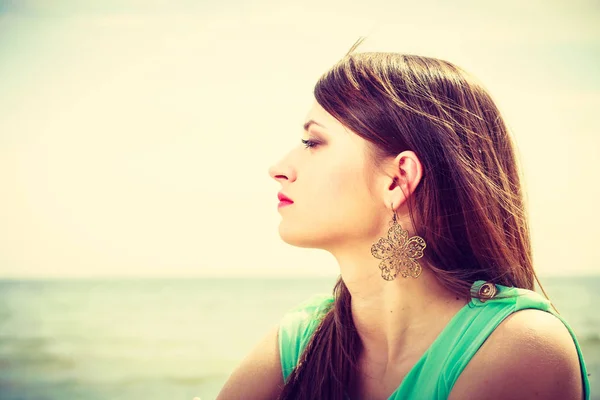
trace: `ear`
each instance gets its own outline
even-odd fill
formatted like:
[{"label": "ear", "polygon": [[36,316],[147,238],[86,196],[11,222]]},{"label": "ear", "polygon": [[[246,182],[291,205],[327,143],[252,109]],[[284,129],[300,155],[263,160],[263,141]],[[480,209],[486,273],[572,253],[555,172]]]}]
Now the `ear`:
[{"label": "ear", "polygon": [[422,165],[418,157],[413,151],[408,150],[400,153],[395,157],[390,167],[390,178],[392,178],[392,183],[387,189],[385,198],[387,205],[393,204],[394,209],[396,210],[407,201],[408,197],[412,195],[420,182],[423,172]]}]

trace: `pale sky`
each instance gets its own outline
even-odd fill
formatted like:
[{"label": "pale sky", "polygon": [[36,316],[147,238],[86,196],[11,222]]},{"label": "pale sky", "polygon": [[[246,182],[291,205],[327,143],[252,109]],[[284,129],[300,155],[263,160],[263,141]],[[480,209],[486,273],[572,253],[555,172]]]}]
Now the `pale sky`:
[{"label": "pale sky", "polygon": [[485,84],[503,112],[517,142],[526,180],[536,267],[540,275],[600,273],[600,256],[596,247],[600,234],[598,174],[600,170],[600,28],[600,7],[598,1],[507,1],[495,3],[475,1],[433,2],[320,2],[313,0],[298,2],[190,2],[115,0],[86,6],[74,1],[44,1],[0,2],[0,278],[58,277],[267,276],[333,276],[339,272],[332,256],[321,250],[295,248],[283,242],[278,235],[277,193],[281,186],[268,176],[268,168],[298,143],[316,79],[345,53],[360,36],[370,36],[358,51],[398,51],[448,59],[471,72]]}]

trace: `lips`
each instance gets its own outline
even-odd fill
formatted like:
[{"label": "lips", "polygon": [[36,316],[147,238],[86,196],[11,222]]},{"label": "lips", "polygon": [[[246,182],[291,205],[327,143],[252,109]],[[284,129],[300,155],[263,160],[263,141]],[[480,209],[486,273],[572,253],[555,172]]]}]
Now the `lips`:
[{"label": "lips", "polygon": [[280,192],[279,191],[278,196],[279,201],[284,202],[294,203],[293,202],[293,201],[282,193]]}]

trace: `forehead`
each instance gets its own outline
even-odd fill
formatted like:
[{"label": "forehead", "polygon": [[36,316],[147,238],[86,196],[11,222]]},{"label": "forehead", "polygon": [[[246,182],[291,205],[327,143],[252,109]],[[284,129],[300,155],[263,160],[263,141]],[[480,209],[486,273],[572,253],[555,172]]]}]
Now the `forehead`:
[{"label": "forehead", "polygon": [[[310,129],[316,129],[332,135],[346,135],[352,131],[325,110],[318,102],[314,101],[305,118],[305,128],[310,125]],[[354,134],[349,136],[358,136]]]}]

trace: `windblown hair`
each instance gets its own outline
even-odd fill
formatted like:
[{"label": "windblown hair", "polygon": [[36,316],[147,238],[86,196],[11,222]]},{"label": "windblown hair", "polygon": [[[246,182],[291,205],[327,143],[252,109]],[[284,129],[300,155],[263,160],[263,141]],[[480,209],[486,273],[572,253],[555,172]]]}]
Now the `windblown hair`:
[{"label": "windblown hair", "polygon": [[[389,157],[393,158],[403,151],[411,150],[418,156],[423,168],[422,180],[408,199],[409,212],[415,233],[426,241],[428,247],[423,257],[441,284],[450,291],[463,298],[471,297],[470,289],[474,281],[483,280],[502,285],[533,290],[535,281],[541,286],[533,269],[529,227],[514,145],[499,111],[488,93],[477,80],[455,65],[439,59],[395,53],[352,53],[363,40],[359,39],[345,56],[319,79],[314,89],[315,100],[337,120],[368,142],[370,158],[374,167]],[[341,277],[334,287],[334,303],[321,322],[282,391],[280,399],[342,399],[353,386],[357,362],[362,346],[353,323],[350,306],[351,296]]]}]

